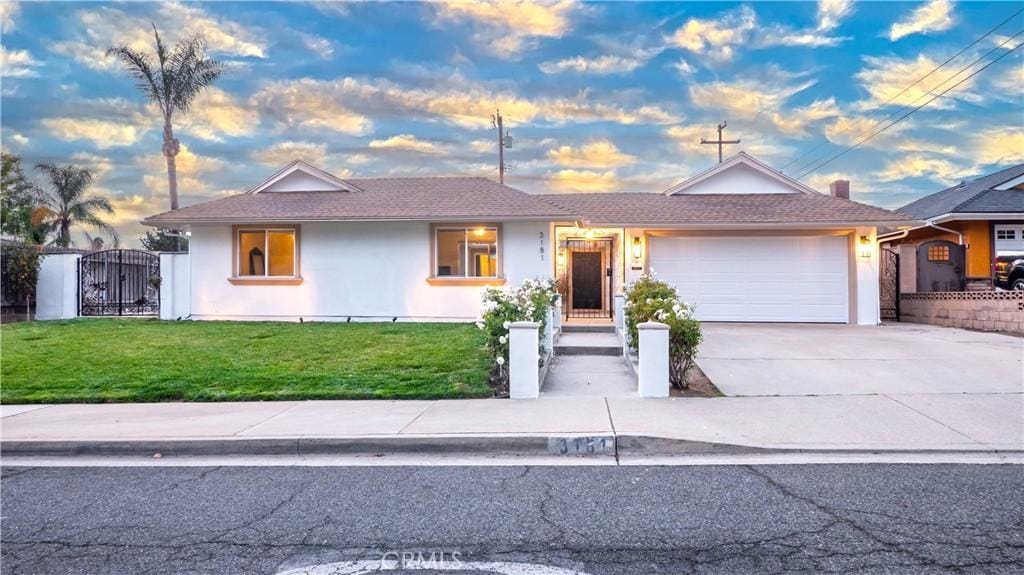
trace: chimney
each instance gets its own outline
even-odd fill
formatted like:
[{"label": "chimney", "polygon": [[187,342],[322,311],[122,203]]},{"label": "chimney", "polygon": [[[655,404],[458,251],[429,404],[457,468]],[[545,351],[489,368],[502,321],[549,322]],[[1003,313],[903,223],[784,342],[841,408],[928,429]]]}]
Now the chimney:
[{"label": "chimney", "polygon": [[850,181],[846,180],[837,180],[830,183],[829,187],[831,196],[848,200],[850,196]]}]

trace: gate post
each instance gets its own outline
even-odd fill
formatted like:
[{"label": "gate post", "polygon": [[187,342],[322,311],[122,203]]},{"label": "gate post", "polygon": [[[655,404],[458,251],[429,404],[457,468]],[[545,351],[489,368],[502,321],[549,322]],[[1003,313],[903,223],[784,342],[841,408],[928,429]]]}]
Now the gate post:
[{"label": "gate post", "polygon": [[670,380],[669,341],[670,329],[668,325],[659,322],[647,321],[637,325],[638,331],[638,353],[639,357],[638,376],[638,392],[641,397],[669,397]]},{"label": "gate post", "polygon": [[539,397],[540,386],[539,369],[539,323],[522,321],[511,323],[509,333],[509,393],[511,399],[531,399]]},{"label": "gate post", "polygon": [[78,262],[81,255],[72,253],[45,254],[41,266],[36,291],[36,319],[42,320],[57,319],[70,319],[78,316]]}]

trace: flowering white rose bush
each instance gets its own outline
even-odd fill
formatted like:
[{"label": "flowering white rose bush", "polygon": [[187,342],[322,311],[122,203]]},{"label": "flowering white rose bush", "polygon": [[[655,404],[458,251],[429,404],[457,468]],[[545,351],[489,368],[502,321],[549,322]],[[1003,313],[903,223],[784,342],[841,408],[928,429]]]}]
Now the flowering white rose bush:
[{"label": "flowering white rose bush", "polygon": [[692,307],[680,299],[675,289],[664,281],[658,280],[652,275],[643,275],[637,280],[627,285],[625,289],[625,324],[630,343],[635,348],[638,341],[637,325],[647,321],[656,321],[669,325],[670,371],[670,380],[672,384],[682,389],[687,387],[686,373],[692,366],[702,339],[700,324],[692,315]]},{"label": "flowering white rose bush", "polygon": [[[497,365],[501,368],[508,361],[509,343],[509,330],[512,323],[520,321],[533,321],[541,324],[540,331],[544,333],[547,320],[547,312],[553,304],[557,296],[555,280],[547,279],[526,279],[520,286],[513,288],[487,288],[483,293],[483,302],[481,318],[476,321],[477,327],[485,333],[486,339],[485,345]],[[507,380],[507,373],[503,369],[499,369],[499,377]]]}]

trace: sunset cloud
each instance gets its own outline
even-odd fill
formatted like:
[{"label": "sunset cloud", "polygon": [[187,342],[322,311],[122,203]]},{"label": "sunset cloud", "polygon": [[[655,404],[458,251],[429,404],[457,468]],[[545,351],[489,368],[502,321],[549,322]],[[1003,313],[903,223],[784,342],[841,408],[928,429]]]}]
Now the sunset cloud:
[{"label": "sunset cloud", "polygon": [[562,146],[556,149],[549,150],[548,157],[551,161],[562,166],[573,168],[615,168],[631,164],[636,161],[636,157],[622,152],[609,140],[597,140],[582,145],[578,149],[570,146]]},{"label": "sunset cloud", "polygon": [[963,167],[958,166],[947,160],[918,154],[911,154],[887,161],[884,168],[875,174],[881,181],[896,181],[911,178],[927,178],[937,182],[946,182],[969,175]]},{"label": "sunset cloud", "polygon": [[97,148],[104,149],[112,147],[130,145],[138,142],[147,129],[137,125],[127,124],[115,121],[87,118],[63,117],[59,118],[46,118],[41,121],[41,125],[56,137],[67,140],[87,140],[92,142]]},{"label": "sunset cloud", "polygon": [[273,168],[280,168],[295,160],[301,160],[321,168],[326,165],[327,149],[326,145],[302,141],[281,141],[271,146],[254,151],[250,156],[261,164]]},{"label": "sunset cloud", "polygon": [[889,31],[889,39],[895,41],[912,34],[926,34],[944,31],[952,28],[955,23],[953,12],[953,4],[948,0],[932,0],[924,4],[920,5],[902,20],[892,24]]},{"label": "sunset cloud", "polygon": [[372,149],[401,151],[432,155],[444,153],[445,149],[444,147],[434,142],[421,140],[411,134],[400,134],[384,139],[373,140],[367,145]]},{"label": "sunset cloud", "polygon": [[734,48],[745,41],[751,31],[756,28],[757,20],[754,10],[748,6],[743,6],[735,10],[728,12],[718,19],[690,18],[670,36],[670,42],[677,47],[718,60],[730,60],[734,55]]},{"label": "sunset cloud", "polygon": [[557,172],[549,176],[547,181],[553,190],[560,192],[598,192],[613,191],[619,188],[621,184],[615,172],[611,170],[601,171],[566,169]]},{"label": "sunset cloud", "polygon": [[469,21],[478,29],[474,38],[481,47],[495,55],[507,58],[518,57],[524,50],[534,47],[538,38],[560,38],[570,29],[570,14],[580,6],[575,0],[559,0],[551,2],[540,2],[533,0],[456,0],[449,2],[441,2],[433,4],[442,20]]},{"label": "sunset cloud", "polygon": [[0,44],[0,76],[18,78],[38,76],[38,72],[34,69],[40,65],[27,50],[9,50],[4,46]]}]

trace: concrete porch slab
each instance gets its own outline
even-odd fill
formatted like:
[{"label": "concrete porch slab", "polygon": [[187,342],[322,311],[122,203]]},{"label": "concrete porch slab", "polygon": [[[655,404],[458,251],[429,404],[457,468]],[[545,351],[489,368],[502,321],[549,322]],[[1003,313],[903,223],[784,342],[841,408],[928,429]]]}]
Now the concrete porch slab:
[{"label": "concrete porch slab", "polygon": [[552,363],[541,391],[541,398],[566,397],[635,397],[638,391],[637,380],[626,364],[622,356],[569,356],[552,356]]}]

